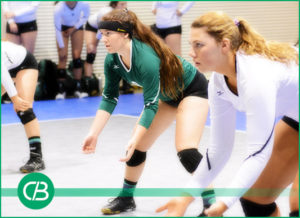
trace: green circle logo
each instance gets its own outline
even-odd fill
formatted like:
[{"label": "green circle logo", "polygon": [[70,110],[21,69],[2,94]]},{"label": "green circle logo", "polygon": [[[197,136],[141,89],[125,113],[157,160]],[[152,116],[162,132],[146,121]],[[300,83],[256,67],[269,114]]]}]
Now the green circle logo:
[{"label": "green circle logo", "polygon": [[23,205],[31,209],[41,209],[47,206],[52,200],[54,196],[54,186],[50,179],[45,175],[41,173],[31,173],[23,177],[18,186],[18,196]]}]

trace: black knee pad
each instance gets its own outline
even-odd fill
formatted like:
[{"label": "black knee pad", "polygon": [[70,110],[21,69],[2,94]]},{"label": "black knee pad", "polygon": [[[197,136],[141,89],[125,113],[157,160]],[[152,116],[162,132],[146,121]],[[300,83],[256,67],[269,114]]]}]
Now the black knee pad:
[{"label": "black knee pad", "polygon": [[76,58],[78,59],[73,59],[73,64],[74,68],[81,68],[82,66],[82,62],[80,58]]},{"label": "black knee pad", "polygon": [[142,152],[137,150],[135,150],[130,160],[126,162],[127,165],[133,167],[137,166],[141,164],[145,161],[146,157],[146,152]]},{"label": "black knee pad", "polygon": [[195,148],[190,148],[192,149],[185,149],[181,151],[177,154],[181,162],[184,167],[189,173],[193,173],[197,168],[202,158],[202,156],[200,152]]},{"label": "black knee pad", "polygon": [[292,217],[299,217],[299,210],[295,211],[290,212],[289,216]]},{"label": "black knee pad", "polygon": [[276,203],[274,202],[270,204],[265,205],[261,204],[258,204],[254,202],[252,202],[243,198],[240,198],[241,205],[245,214],[246,217],[263,217],[270,216],[276,209]]},{"label": "black knee pad", "polygon": [[24,125],[29,122],[35,119],[36,117],[34,113],[32,108],[30,108],[25,111],[18,111],[17,114],[21,121],[23,125]]},{"label": "black knee pad", "polygon": [[90,64],[93,64],[96,56],[96,54],[92,53],[88,53],[86,58],[86,62]]}]

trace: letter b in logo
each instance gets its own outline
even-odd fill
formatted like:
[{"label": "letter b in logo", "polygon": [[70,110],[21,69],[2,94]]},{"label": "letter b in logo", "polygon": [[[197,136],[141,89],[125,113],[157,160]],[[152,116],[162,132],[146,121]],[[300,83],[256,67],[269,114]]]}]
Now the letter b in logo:
[{"label": "letter b in logo", "polygon": [[41,209],[45,207],[52,201],[54,194],[54,188],[53,184],[49,178],[45,175],[41,173],[33,173],[26,175],[20,182],[18,188],[18,196],[21,202],[27,207],[33,209]]}]

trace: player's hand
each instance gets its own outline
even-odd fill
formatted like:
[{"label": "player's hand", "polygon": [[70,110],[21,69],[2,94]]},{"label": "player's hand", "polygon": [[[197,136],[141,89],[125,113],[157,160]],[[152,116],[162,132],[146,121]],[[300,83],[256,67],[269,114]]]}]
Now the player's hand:
[{"label": "player's hand", "polygon": [[133,154],[136,147],[136,143],[135,141],[131,139],[130,141],[129,139],[129,141],[126,148],[126,156],[121,158],[120,159],[121,162],[125,162],[129,161]]},{"label": "player's hand", "polygon": [[176,12],[177,16],[181,17],[182,15],[183,14],[179,11],[181,10],[176,10]]},{"label": "player's hand", "polygon": [[204,211],[204,215],[205,214],[210,217],[219,217],[223,216],[223,213],[227,210],[227,206],[221,201],[219,201],[213,204],[207,209]]},{"label": "player's hand", "polygon": [[25,111],[30,108],[32,108],[32,103],[28,101],[24,100],[20,97],[17,95],[12,97],[11,98],[13,105],[14,109],[16,112],[19,111]]},{"label": "player's hand", "polygon": [[97,137],[93,135],[88,135],[85,139],[83,143],[82,149],[85,154],[89,154],[94,153],[96,148],[98,137]]},{"label": "player's hand", "polygon": [[167,212],[165,215],[165,216],[172,217],[180,217],[184,216],[184,214],[189,204],[193,201],[193,197],[189,196],[185,197],[178,197],[172,198],[169,202],[162,206],[157,209],[156,210],[157,213],[167,210]]},{"label": "player's hand", "polygon": [[16,23],[14,22],[13,22],[9,24],[11,32],[16,33],[18,32],[18,27]]}]

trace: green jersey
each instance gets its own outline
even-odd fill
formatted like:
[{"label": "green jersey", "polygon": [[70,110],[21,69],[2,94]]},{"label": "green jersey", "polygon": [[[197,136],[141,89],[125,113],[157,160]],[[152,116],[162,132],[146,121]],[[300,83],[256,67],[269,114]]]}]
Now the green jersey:
[{"label": "green jersey", "polygon": [[[173,100],[161,93],[160,84],[160,60],[153,48],[146,44],[136,39],[132,39],[131,44],[131,50],[130,69],[127,68],[117,53],[107,55],[105,61],[104,68],[105,80],[105,84],[102,96],[103,96],[99,109],[112,113],[117,103],[119,95],[119,83],[121,78],[132,84],[136,84],[143,87],[144,108],[139,124],[148,129],[151,124],[153,119],[158,109],[158,100],[168,101]],[[196,68],[179,56],[182,63],[184,71],[183,78],[185,88],[191,83],[196,73]]]}]

